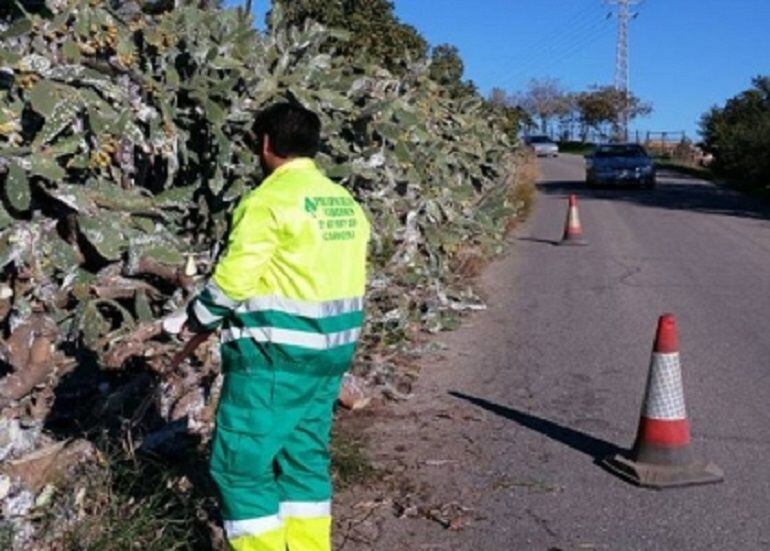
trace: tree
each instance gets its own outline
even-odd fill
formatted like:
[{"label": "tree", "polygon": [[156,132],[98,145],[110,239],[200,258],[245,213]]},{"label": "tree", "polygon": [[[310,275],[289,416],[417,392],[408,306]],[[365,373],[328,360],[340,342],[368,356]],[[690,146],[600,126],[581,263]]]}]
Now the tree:
[{"label": "tree", "polygon": [[563,116],[568,113],[570,108],[569,95],[557,79],[545,78],[541,80],[534,79],[529,82],[527,89],[519,98],[519,106],[526,110],[534,118],[538,118],[540,123],[540,131],[545,134],[549,129],[549,123],[555,117]]},{"label": "tree", "polygon": [[505,106],[509,104],[509,95],[501,88],[497,87],[493,87],[489,94],[488,101],[491,105],[497,107],[501,107]]},{"label": "tree", "polygon": [[574,93],[569,93],[564,96],[564,106],[561,112],[557,115],[559,127],[559,138],[563,141],[572,141],[576,133],[576,127],[579,123],[579,118],[577,106],[577,98],[578,94]]},{"label": "tree", "polygon": [[453,84],[460,82],[462,78],[464,70],[464,65],[462,60],[459,55],[458,47],[448,44],[442,44],[433,48],[431,52],[431,63],[430,74],[433,79],[439,83],[444,85]]},{"label": "tree", "polygon": [[590,91],[577,94],[574,101],[578,114],[581,127],[581,134],[584,142],[587,138],[589,131],[594,130],[605,136],[620,136],[621,125],[625,111],[629,121],[637,117],[649,114],[652,110],[651,104],[644,102],[637,97],[630,93],[625,93],[610,86],[599,87],[595,86]]},{"label": "tree", "polygon": [[471,81],[462,79],[464,71],[464,64],[459,54],[457,47],[450,44],[442,44],[435,47],[431,50],[431,58],[430,75],[433,80],[445,87],[452,97],[460,97],[472,95],[477,92],[475,84]]},{"label": "tree", "polygon": [[523,108],[519,106],[516,97],[509,94],[502,89],[496,87],[491,90],[488,98],[487,103],[489,109],[498,119],[501,126],[510,140],[515,141],[523,127],[525,128],[533,126],[533,121],[529,114]]},{"label": "tree", "polygon": [[[595,90],[577,94],[575,102],[579,117],[581,128],[581,137],[584,142],[586,141],[590,130],[594,130],[604,135],[604,125],[616,120],[617,114],[613,107],[613,103],[608,94],[600,90]],[[610,88],[605,89],[608,93]]]},{"label": "tree", "polygon": [[706,149],[715,154],[714,170],[731,177],[753,183],[766,185],[770,178],[770,104],[770,76],[760,76],[752,79],[752,87],[728,100],[723,108],[715,106],[702,116],[700,126]]},{"label": "tree", "polygon": [[309,19],[316,21],[328,27],[344,29],[350,32],[352,37],[347,41],[335,44],[335,51],[342,55],[352,57],[365,53],[396,74],[403,74],[405,59],[416,60],[427,59],[428,44],[415,28],[398,20],[394,12],[393,2],[386,0],[275,0],[274,9],[281,9],[282,24],[301,26]]}]

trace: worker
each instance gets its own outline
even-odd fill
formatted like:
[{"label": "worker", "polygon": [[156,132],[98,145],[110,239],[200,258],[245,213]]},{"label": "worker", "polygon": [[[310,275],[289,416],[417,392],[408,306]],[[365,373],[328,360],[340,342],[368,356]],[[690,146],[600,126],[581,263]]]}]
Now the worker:
[{"label": "worker", "polygon": [[329,445],[333,409],[344,373],[350,367],[362,325],[366,254],[371,229],[363,210],[346,189],[326,178],[313,161],[320,144],[320,120],[316,114],[294,103],[277,103],[258,113],[253,127],[255,145],[266,179],[243,197],[234,212],[227,246],[205,288],[190,304],[188,311],[191,330],[201,332],[220,328],[221,354],[224,377],[211,450],[210,471],[219,489],[224,526],[230,547],[237,551],[323,551],[331,549],[331,492]]}]

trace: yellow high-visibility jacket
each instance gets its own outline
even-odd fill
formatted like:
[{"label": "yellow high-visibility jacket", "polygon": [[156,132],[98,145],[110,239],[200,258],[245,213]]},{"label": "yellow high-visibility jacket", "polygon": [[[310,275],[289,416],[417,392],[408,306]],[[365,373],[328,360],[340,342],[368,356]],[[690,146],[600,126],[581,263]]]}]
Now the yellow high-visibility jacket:
[{"label": "yellow high-visibility jacket", "polygon": [[371,227],[362,209],[346,190],[323,175],[310,158],[296,158],[281,166],[242,199],[233,214],[233,224],[226,250],[216,265],[213,276],[201,294],[190,304],[189,315],[202,329],[213,329],[221,325],[222,361],[224,371],[252,372],[268,366],[273,370],[301,370],[302,374],[331,375],[341,373],[349,367],[363,323],[363,299],[366,277],[366,256]]}]

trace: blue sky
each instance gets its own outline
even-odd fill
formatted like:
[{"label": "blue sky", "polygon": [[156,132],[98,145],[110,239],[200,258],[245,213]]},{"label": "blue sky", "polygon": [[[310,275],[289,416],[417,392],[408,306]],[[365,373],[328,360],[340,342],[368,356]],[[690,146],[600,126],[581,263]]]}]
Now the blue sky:
[{"label": "blue sky", "polygon": [[[414,26],[433,45],[448,42],[458,47],[465,64],[465,76],[475,82],[485,94],[495,85],[511,91],[523,90],[531,78],[555,77],[568,89],[578,91],[595,84],[612,84],[614,74],[617,19],[606,16],[613,10],[600,0],[395,0],[396,13],[401,20]],[[638,13],[630,27],[630,79],[632,92],[653,104],[654,112],[633,125],[641,131],[686,131],[690,137],[696,137],[698,119],[704,111],[749,87],[751,78],[759,74],[770,74],[770,0],[646,0],[633,10]],[[269,0],[254,0],[254,11],[260,24],[269,5]]]}]

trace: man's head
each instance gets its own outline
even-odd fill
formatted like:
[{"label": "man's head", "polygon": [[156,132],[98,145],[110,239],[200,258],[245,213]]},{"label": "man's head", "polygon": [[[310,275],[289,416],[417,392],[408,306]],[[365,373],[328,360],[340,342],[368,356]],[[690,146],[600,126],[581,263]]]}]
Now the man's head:
[{"label": "man's head", "polygon": [[257,150],[263,170],[268,174],[289,160],[299,157],[314,157],[318,151],[320,143],[320,120],[316,114],[297,104],[289,103],[279,103],[267,107],[258,114],[253,125],[253,131],[257,144]]}]

